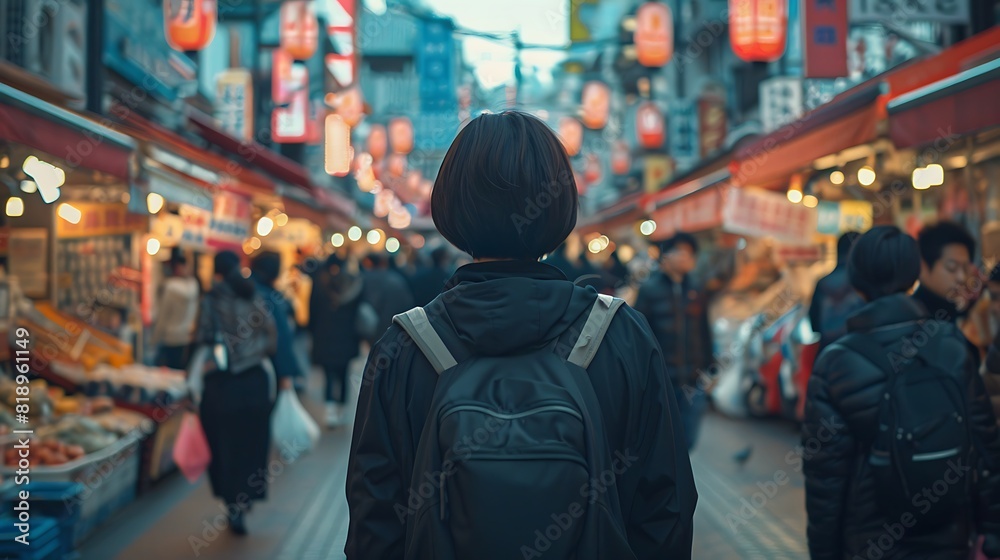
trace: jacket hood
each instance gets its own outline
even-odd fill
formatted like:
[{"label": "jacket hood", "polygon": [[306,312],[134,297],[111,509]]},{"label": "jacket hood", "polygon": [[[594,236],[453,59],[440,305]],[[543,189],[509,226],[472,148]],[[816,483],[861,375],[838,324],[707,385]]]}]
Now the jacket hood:
[{"label": "jacket hood", "polygon": [[574,285],[556,268],[542,263],[527,261],[498,261],[483,263],[474,263],[461,267],[446,285],[447,291],[435,300],[445,307],[445,318],[469,351],[479,355],[500,355],[549,342],[562,334],[592,307],[597,297],[596,290]]},{"label": "jacket hood", "polygon": [[866,304],[847,320],[847,324],[849,332],[866,332],[877,328],[929,318],[929,315],[922,305],[911,297],[905,294],[895,294],[874,300]]}]

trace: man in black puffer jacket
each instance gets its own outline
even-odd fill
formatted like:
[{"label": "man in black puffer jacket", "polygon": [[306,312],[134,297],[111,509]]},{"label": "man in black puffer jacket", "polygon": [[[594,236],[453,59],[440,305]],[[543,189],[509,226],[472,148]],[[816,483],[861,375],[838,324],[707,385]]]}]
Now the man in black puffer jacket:
[{"label": "man in black puffer jacket", "polygon": [[[848,320],[848,334],[821,354],[809,384],[801,454],[806,480],[809,548],[812,560],[903,559],[965,560],[970,556],[970,539],[977,533],[986,535],[986,554],[1000,557],[1000,470],[971,467],[960,475],[978,478],[977,488],[969,497],[968,515],[958,515],[950,525],[918,533],[883,515],[876,497],[875,483],[868,460],[872,438],[879,425],[879,407],[886,393],[887,373],[851,348],[860,338],[882,345],[891,363],[903,363],[915,353],[934,364],[935,369],[955,374],[966,389],[971,434],[982,459],[988,464],[1000,464],[1000,436],[986,392],[964,341],[946,317],[936,318],[906,294],[919,275],[919,258],[915,241],[892,226],[882,226],[867,233],[858,242],[850,258],[849,275],[852,283],[868,303]],[[912,515],[917,518],[925,511],[924,502],[914,499]],[[899,373],[907,373],[904,364]]]}]

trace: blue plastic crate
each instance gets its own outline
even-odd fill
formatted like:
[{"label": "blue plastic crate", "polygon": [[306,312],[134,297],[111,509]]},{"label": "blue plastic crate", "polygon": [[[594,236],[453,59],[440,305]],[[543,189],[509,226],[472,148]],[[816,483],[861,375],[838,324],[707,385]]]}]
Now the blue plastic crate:
[{"label": "blue plastic crate", "polygon": [[14,504],[19,500],[18,495],[21,490],[28,490],[32,515],[38,514],[55,519],[58,525],[62,553],[68,556],[74,549],[74,544],[77,540],[76,534],[80,519],[81,506],[80,497],[85,489],[83,485],[70,482],[35,482],[22,486],[11,486],[3,489],[2,500],[5,513],[13,511]]},{"label": "blue plastic crate", "polygon": [[0,557],[12,560],[61,560],[64,556],[57,520],[51,518],[32,515],[30,522],[29,543],[26,547],[13,539],[21,534],[14,526],[15,521],[13,517],[0,517]]}]

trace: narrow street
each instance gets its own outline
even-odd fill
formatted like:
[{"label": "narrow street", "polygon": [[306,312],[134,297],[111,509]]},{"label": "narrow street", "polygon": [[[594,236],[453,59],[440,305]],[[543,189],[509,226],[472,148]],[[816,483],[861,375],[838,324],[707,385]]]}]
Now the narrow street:
[{"label": "narrow street", "polygon": [[[203,477],[194,487],[177,473],[158,486],[151,494],[117,514],[80,552],[82,559],[167,560],[194,558],[213,560],[334,560],[344,558],[348,513],[344,489],[351,431],[344,428],[325,432],[318,449],[289,467],[277,461],[270,466],[274,479],[267,502],[258,505],[248,517],[249,537],[235,537],[225,529],[224,515]],[[803,480],[789,456],[799,439],[794,425],[785,422],[752,420],[736,421],[711,413],[705,419],[700,445],[691,456],[700,496],[695,522],[694,559],[796,560],[806,558]],[[752,444],[749,459],[741,466],[732,456]],[[320,418],[320,402],[307,397],[306,403],[314,417]],[[309,395],[319,395],[321,377],[314,375]],[[362,364],[353,367],[356,381]]]}]

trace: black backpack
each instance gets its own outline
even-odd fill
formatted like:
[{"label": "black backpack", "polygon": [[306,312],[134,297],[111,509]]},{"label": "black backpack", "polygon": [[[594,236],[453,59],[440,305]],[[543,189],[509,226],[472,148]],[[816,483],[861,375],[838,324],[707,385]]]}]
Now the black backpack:
[{"label": "black backpack", "polygon": [[[973,484],[971,470],[974,446],[967,413],[967,399],[959,376],[935,366],[922,356],[928,349],[919,349],[914,356],[894,367],[885,348],[871,341],[857,339],[846,345],[886,372],[888,377],[878,415],[878,425],[869,441],[871,445],[867,461],[875,483],[876,496],[883,514],[887,519],[898,521],[905,515],[911,515],[917,528],[932,528],[948,524],[968,513]],[[957,334],[943,331],[936,336],[953,336]]]},{"label": "black backpack", "polygon": [[[465,353],[453,332],[437,333],[420,306],[394,318],[409,334],[439,374],[430,411],[417,447],[407,505],[397,504],[396,512],[406,525],[406,558],[427,560],[542,558],[548,560],[635,559],[628,542],[615,484],[618,474],[606,438],[599,404],[587,370],[622,300],[600,295],[581,330],[573,329],[540,347],[526,349],[521,354],[501,356],[476,356]],[[447,346],[440,334],[453,342]]]}]

